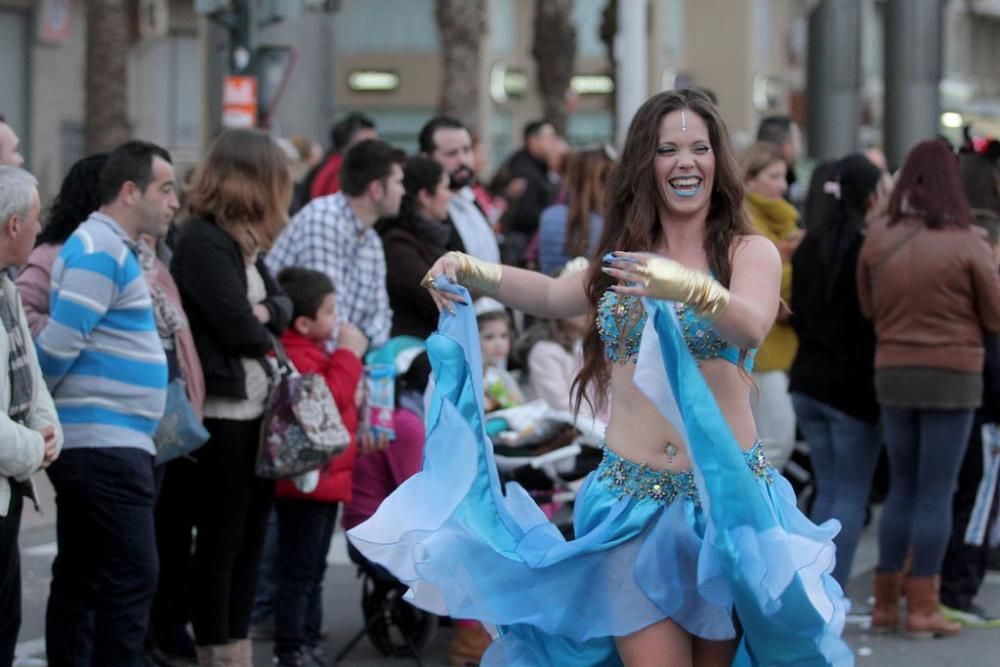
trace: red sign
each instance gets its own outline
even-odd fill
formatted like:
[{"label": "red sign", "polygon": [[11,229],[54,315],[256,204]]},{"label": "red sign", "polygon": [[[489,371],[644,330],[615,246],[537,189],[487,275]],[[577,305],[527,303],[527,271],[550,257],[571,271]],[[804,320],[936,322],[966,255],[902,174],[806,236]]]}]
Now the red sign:
[{"label": "red sign", "polygon": [[72,0],[41,0],[38,9],[38,38],[43,43],[53,45],[61,45],[67,41],[71,33]]},{"label": "red sign", "polygon": [[244,76],[230,75],[225,78],[222,104],[223,108],[223,126],[230,127],[252,128],[257,126],[258,100],[257,79],[252,76]]}]

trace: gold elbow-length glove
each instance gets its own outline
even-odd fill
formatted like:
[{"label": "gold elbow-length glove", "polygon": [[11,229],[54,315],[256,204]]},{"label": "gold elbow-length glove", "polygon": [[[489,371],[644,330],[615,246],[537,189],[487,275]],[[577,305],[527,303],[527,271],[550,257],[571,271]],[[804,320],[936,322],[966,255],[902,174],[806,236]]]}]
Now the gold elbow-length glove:
[{"label": "gold elbow-length glove", "polygon": [[728,290],[712,277],[699,271],[687,267],[675,261],[660,257],[651,257],[637,263],[634,272],[642,276],[642,283],[652,298],[683,302],[693,307],[700,317],[711,322],[717,321],[729,304],[730,294]]},{"label": "gold elbow-length glove", "polygon": [[[482,295],[496,298],[498,293],[502,275],[502,266],[480,260],[464,253],[456,251],[452,251],[446,254],[457,262],[456,274],[457,282],[465,287]],[[422,280],[421,285],[428,289],[433,289],[436,277],[429,270]]]}]

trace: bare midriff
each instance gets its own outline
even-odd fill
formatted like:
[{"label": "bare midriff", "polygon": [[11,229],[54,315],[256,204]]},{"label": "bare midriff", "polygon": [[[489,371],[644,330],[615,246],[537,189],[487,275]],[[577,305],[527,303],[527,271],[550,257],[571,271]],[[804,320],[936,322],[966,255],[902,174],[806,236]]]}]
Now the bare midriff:
[{"label": "bare midriff", "polygon": [[[686,471],[693,467],[686,442],[672,424],[665,419],[654,405],[633,383],[635,364],[612,364],[611,377],[611,405],[609,422],[605,438],[608,448],[620,456],[636,463],[645,464],[652,470]],[[756,428],[749,405],[749,393],[753,387],[750,377],[729,361],[717,358],[701,362],[700,369],[738,443],[743,451],[751,450],[756,440]],[[668,465],[665,448],[668,443],[674,443],[679,450]]]}]

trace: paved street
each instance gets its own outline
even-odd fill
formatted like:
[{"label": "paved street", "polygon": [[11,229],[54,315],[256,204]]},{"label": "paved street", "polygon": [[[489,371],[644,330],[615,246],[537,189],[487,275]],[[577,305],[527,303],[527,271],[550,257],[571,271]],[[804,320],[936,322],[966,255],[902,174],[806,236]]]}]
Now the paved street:
[{"label": "paved street", "polygon": [[[863,623],[856,621],[849,625],[846,636],[856,653],[858,667],[995,667],[998,663],[997,653],[1000,648],[1000,630],[967,630],[955,639],[914,641],[894,636],[874,636],[865,631]],[[54,505],[48,485],[39,477],[39,485],[46,514],[40,517],[32,510],[26,514],[21,543],[24,575],[24,619],[16,664],[19,667],[44,666],[43,620],[52,558],[55,554]],[[332,654],[341,649],[361,627],[360,584],[354,567],[348,562],[343,534],[339,534],[331,550],[330,561],[324,592],[328,650]],[[855,562],[856,575],[850,591],[852,599],[864,603],[870,594],[870,574],[875,558],[874,532],[869,527]],[[417,664],[413,660],[384,658],[367,640],[362,640],[342,664],[348,666],[368,667]],[[424,654],[424,666],[435,667],[447,666],[447,650],[451,635],[451,628],[440,628]],[[981,594],[979,602],[993,612],[1000,613],[1000,573],[993,572]],[[255,667],[271,665],[271,645],[266,642],[258,642],[255,647]]]}]

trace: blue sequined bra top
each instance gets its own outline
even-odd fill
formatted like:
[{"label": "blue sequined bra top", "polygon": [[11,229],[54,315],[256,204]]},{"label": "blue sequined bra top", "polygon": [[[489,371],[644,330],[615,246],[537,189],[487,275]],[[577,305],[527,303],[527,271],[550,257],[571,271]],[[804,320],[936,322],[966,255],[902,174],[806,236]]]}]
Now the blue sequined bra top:
[{"label": "blue sequined bra top", "polygon": [[[646,318],[645,310],[639,298],[631,295],[621,296],[609,288],[598,302],[596,323],[600,337],[605,346],[606,357],[612,362],[621,364],[635,363]],[[740,365],[740,349],[728,343],[715,332],[710,325],[697,315],[694,310],[681,303],[674,303],[682,333],[688,348],[697,361],[702,361],[717,358],[722,358],[736,365]],[[743,362],[748,372],[752,369],[755,350],[751,349]]]}]

